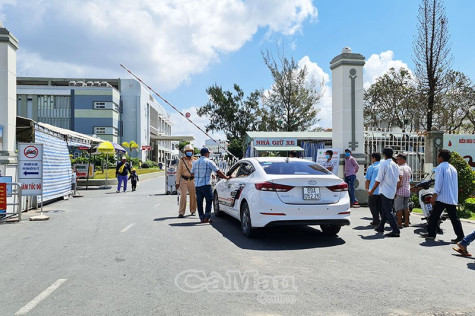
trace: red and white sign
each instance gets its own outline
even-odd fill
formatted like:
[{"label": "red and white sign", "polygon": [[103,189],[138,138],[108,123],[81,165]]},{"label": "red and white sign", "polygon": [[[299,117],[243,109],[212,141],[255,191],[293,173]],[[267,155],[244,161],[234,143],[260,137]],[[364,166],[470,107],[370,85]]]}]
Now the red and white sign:
[{"label": "red and white sign", "polygon": [[0,213],[2,212],[6,212],[7,206],[7,184],[5,183],[0,183]]},{"label": "red and white sign", "polygon": [[146,150],[151,151],[151,146],[147,146],[143,145],[142,148],[142,150]]},{"label": "red and white sign", "polygon": [[475,135],[471,134],[464,135],[460,134],[456,135],[457,134],[446,134],[443,138],[443,145],[444,149],[448,149],[448,150],[457,152],[461,156],[469,163],[473,170],[475,170]]},{"label": "red and white sign", "polygon": [[43,189],[43,144],[29,143],[20,143],[18,146],[18,179],[22,186],[22,196],[35,196],[42,195]]},{"label": "red and white sign", "polygon": [[190,118],[191,116],[190,112],[186,112],[185,116],[187,117],[185,118]]}]

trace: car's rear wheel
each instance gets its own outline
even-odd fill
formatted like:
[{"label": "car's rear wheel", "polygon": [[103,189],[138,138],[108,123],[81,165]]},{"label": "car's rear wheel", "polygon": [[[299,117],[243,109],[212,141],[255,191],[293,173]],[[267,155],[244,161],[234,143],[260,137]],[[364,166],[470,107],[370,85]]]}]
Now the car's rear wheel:
[{"label": "car's rear wheel", "polygon": [[217,192],[215,190],[214,195],[213,202],[214,214],[217,218],[218,217],[222,216],[223,212],[220,209],[219,204],[219,200]]},{"label": "car's rear wheel", "polygon": [[252,225],[250,214],[250,210],[248,205],[247,202],[244,202],[241,208],[241,229],[244,236],[249,238],[253,236],[254,234],[254,229]]},{"label": "car's rear wheel", "polygon": [[327,235],[334,236],[338,234],[341,228],[341,226],[339,225],[320,225],[320,227],[323,233]]}]

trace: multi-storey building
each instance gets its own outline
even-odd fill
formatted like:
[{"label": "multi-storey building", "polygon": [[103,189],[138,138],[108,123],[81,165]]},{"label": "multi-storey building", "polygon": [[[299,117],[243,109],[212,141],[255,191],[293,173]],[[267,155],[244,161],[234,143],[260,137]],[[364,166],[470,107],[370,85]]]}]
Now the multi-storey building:
[{"label": "multi-storey building", "polygon": [[[140,146],[131,155],[143,159],[151,159],[155,161],[163,161],[171,156],[172,145],[170,141],[159,141],[157,137],[171,135],[171,125],[170,116],[148,91],[141,86],[138,81],[131,79],[91,79],[51,78],[36,78],[17,77],[17,101],[18,115],[38,121],[90,135],[94,135],[100,138],[118,143],[134,141]],[[146,150],[143,146],[151,146],[151,151]]]}]

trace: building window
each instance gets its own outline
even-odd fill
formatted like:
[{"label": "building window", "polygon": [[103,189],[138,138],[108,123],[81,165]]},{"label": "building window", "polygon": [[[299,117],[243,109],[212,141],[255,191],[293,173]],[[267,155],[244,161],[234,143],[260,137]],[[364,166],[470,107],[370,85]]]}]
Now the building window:
[{"label": "building window", "polygon": [[111,135],[118,136],[118,129],[114,127],[94,127],[94,134],[99,135]]},{"label": "building window", "polygon": [[94,109],[102,110],[105,109],[109,110],[111,109],[117,112],[119,111],[119,105],[113,102],[99,101],[95,101],[94,104]]}]

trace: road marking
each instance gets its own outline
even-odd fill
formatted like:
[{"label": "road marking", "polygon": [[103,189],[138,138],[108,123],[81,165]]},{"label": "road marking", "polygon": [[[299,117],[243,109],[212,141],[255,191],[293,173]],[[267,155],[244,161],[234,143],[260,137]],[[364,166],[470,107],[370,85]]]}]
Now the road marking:
[{"label": "road marking", "polygon": [[24,315],[28,313],[30,311],[38,304],[46,298],[54,291],[66,281],[68,279],[58,279],[58,280],[46,289],[36,297],[19,310],[14,314],[17,315]]},{"label": "road marking", "polygon": [[131,228],[131,227],[135,225],[134,223],[133,223],[129,225],[120,231],[121,232],[125,232]]}]

